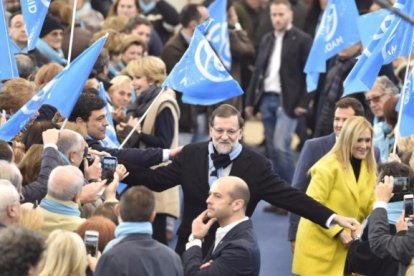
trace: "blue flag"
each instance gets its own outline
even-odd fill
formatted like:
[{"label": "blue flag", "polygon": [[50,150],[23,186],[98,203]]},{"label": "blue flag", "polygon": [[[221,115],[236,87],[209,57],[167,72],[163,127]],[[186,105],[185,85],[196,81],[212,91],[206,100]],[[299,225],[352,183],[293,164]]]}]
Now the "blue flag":
[{"label": "blue flag", "polygon": [[21,5],[22,12],[26,26],[26,30],[28,35],[28,49],[29,51],[35,48],[46,16],[48,11],[49,3],[50,5],[50,0],[32,0],[28,1],[20,1]]},{"label": "blue flag", "polygon": [[232,64],[230,49],[230,44],[228,27],[227,18],[227,10],[226,12],[227,4],[227,0],[215,0],[208,8],[210,16],[214,21],[209,25],[207,30],[206,37],[228,71],[232,70],[231,69],[231,62]]},{"label": "blue flag", "polygon": [[241,87],[230,75],[212,48],[207,40],[197,28],[196,28],[189,46],[181,59],[174,67],[165,81],[162,86],[171,88],[179,92],[183,93],[182,101],[191,104],[208,105],[215,104],[223,101],[243,94]]},{"label": "blue flag", "polygon": [[35,95],[16,113],[0,128],[0,138],[8,142],[15,137],[27,124],[34,116],[43,104],[48,104],[57,108],[61,115],[65,117],[69,117],[75,104],[92,69],[97,59],[106,40],[107,35],[98,40],[75,59],[69,67],[67,67],[57,75],[44,87]]},{"label": "blue flag", "polygon": [[102,83],[100,83],[99,86],[99,96],[105,101],[106,105],[105,109],[106,111],[106,118],[109,124],[106,128],[106,134],[105,139],[102,140],[103,146],[107,147],[108,148],[117,148],[121,145],[120,144],[117,138],[115,129],[110,109],[109,108],[109,104],[108,104],[106,92]]},{"label": "blue flag", "polygon": [[360,41],[356,21],[358,17],[358,12],[354,0],[329,0],[317,31],[316,36],[309,54],[304,71],[307,75],[306,79],[308,92],[314,91],[317,87],[320,73],[326,72],[326,61],[344,49],[345,49]]},{"label": "blue flag", "polygon": [[371,40],[373,40],[374,36],[376,33],[381,23],[390,13],[387,9],[381,9],[374,12],[371,12],[363,15],[358,18],[357,21],[358,29],[363,47],[367,48]]},{"label": "blue flag", "polygon": [[13,49],[10,43],[10,39],[8,33],[8,25],[6,21],[3,1],[1,1],[0,6],[0,81],[10,79],[16,78],[19,76],[16,61],[13,53]]},{"label": "blue flag", "polygon": [[[344,82],[344,96],[354,93],[364,91],[369,91],[374,83],[382,65],[390,63],[396,58],[400,56],[408,56],[412,43],[414,28],[405,21],[390,13],[382,22],[369,45],[364,50],[357,62]],[[410,16],[414,15],[414,1],[410,0],[399,0],[394,6]]]},{"label": "blue flag", "polygon": [[404,98],[404,102],[401,108],[401,117],[399,124],[398,123],[399,129],[399,133],[401,137],[405,137],[409,136],[414,135],[414,70],[411,71],[407,79],[406,88]]}]

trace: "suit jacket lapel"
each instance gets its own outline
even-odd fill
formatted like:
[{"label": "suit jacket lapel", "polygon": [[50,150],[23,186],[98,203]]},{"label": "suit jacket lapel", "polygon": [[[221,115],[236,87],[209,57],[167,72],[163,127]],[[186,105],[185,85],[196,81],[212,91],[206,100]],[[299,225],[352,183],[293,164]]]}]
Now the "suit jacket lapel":
[{"label": "suit jacket lapel", "polygon": [[209,184],[209,168],[208,145],[207,147],[208,142],[204,143],[202,143],[198,145],[197,149],[192,156],[193,157],[191,161],[192,163],[193,161],[194,166],[191,166],[193,171],[187,173],[194,173],[194,175],[202,176],[201,177],[200,181],[199,179],[199,184],[202,190],[201,191],[203,194],[208,195],[210,187]]},{"label": "suit jacket lapel", "polygon": [[252,223],[250,219],[249,220],[241,222],[229,231],[218,244],[215,250],[213,250],[214,248],[214,243],[209,252],[206,256],[205,261],[206,262],[210,260],[214,260],[220,253],[223,248],[230,242],[234,239],[234,236],[238,234],[243,233],[248,229],[252,227]]},{"label": "suit jacket lapel", "polygon": [[250,166],[251,162],[250,154],[245,150],[245,145],[243,145],[243,148],[239,156],[233,161],[232,166],[230,173],[230,175],[235,176],[241,176],[246,172],[248,167]]}]

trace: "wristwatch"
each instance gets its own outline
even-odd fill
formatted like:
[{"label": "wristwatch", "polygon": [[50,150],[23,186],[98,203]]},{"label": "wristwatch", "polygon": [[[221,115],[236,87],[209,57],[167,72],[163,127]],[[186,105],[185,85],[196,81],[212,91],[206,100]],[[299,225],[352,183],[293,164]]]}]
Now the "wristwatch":
[{"label": "wristwatch", "polygon": [[193,233],[191,233],[188,239],[188,242],[191,242],[195,240],[201,240],[203,243],[204,239],[202,239],[194,237]]}]

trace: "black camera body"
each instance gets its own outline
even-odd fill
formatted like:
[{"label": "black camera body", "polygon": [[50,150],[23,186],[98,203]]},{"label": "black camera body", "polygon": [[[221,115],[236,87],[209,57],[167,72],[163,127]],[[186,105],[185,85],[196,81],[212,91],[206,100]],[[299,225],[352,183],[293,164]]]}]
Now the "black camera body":
[{"label": "black camera body", "polygon": [[394,194],[390,201],[390,202],[401,201],[403,200],[404,196],[405,195],[414,193],[414,183],[411,183],[410,178],[408,177],[394,177],[393,188],[393,194]]}]

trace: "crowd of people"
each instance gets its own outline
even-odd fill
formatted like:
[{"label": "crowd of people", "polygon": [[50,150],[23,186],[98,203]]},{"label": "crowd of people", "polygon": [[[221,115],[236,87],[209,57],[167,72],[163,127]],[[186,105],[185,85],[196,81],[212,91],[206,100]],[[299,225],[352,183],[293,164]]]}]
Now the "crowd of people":
[{"label": "crowd of people", "polygon": [[[0,275],[260,275],[260,250],[251,217],[261,199],[271,204],[265,208],[283,215],[289,212],[289,238],[293,254],[292,273],[296,275],[405,275],[414,257],[414,230],[407,222],[414,217],[406,216],[403,204],[404,195],[414,193],[414,138],[400,138],[397,131],[398,117],[397,106],[409,61],[402,58],[383,66],[371,89],[343,97],[343,83],[364,47],[360,43],[350,46],[327,61],[327,71],[320,77],[316,91],[307,94],[304,67],[327,0],[227,0],[226,8],[232,64],[230,73],[245,91],[243,95],[209,107],[182,103],[180,91],[162,88],[162,83],[186,51],[197,26],[210,17],[208,7],[213,1],[189,1],[179,10],[168,0],[77,0],[72,45],[70,44],[74,0],[52,0],[35,49],[28,51],[24,18],[19,1],[3,0],[10,38],[20,51],[15,55],[19,73],[18,78],[3,81],[0,85],[1,126],[87,47],[107,33],[108,38],[69,117],[65,120],[53,106],[43,105],[32,119],[12,141],[0,141]],[[265,141],[255,150],[243,143],[244,129],[245,120],[262,120]],[[372,1],[356,1],[359,13],[364,14],[379,9]],[[98,237],[93,251],[88,244],[91,231]],[[167,246],[176,233],[177,239],[175,251]],[[106,162],[115,162],[108,176]],[[181,223],[174,234],[177,218]],[[102,99],[101,86],[106,92]],[[293,139],[300,142],[292,147]]]}]

